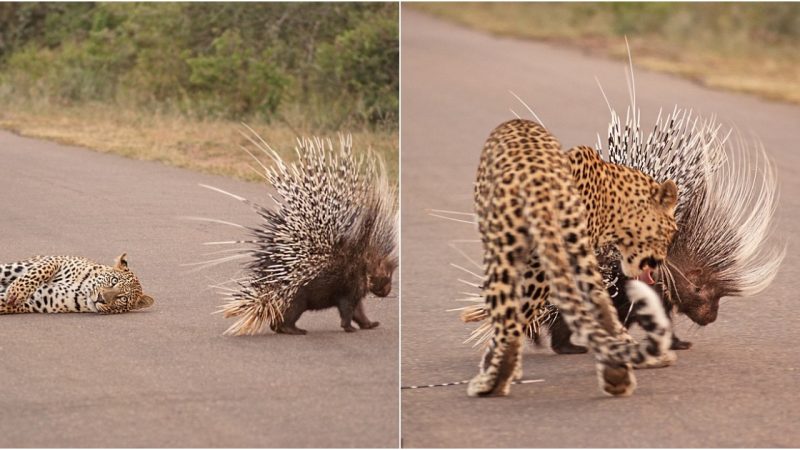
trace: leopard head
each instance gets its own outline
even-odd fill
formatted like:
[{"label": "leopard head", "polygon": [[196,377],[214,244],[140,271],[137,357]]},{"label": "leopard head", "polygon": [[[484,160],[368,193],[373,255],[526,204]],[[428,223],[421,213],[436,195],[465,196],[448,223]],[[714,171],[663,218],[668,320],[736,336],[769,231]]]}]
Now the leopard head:
[{"label": "leopard head", "polygon": [[666,260],[669,246],[676,231],[675,208],[678,196],[677,185],[669,179],[663,183],[658,183],[637,171],[632,178],[635,182],[634,188],[627,187],[622,190],[621,213],[616,229],[616,246],[621,254],[622,270],[625,275],[631,278],[637,278],[649,284],[655,284],[651,274]]},{"label": "leopard head", "polygon": [[94,306],[97,312],[104,314],[118,313],[146,308],[152,306],[154,301],[151,297],[143,293],[141,285],[138,279],[128,267],[125,252],[116,259],[114,266],[109,268],[97,276],[97,286],[95,295],[89,299],[90,307]]}]

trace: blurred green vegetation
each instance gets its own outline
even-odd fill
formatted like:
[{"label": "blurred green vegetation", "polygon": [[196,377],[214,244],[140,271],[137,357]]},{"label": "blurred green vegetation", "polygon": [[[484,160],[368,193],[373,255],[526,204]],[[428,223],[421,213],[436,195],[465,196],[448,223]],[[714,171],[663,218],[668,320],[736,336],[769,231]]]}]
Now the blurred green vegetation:
[{"label": "blurred green vegetation", "polygon": [[392,129],[397,127],[399,78],[398,5],[390,3],[0,3],[0,98],[26,98],[38,102],[67,105],[96,102],[155,112],[176,112],[186,117],[284,122],[295,128],[332,130],[342,128]]},{"label": "blurred green vegetation", "polygon": [[749,2],[679,3],[654,2],[488,3],[416,3],[409,6],[470,27],[500,35],[554,41],[608,54],[617,57],[627,57],[624,36],[630,41],[634,63],[656,70],[686,76],[709,86],[751,93],[770,98],[800,103],[800,3]]},{"label": "blurred green vegetation", "polygon": [[[762,2],[715,2],[711,3],[691,2],[637,2],[493,3],[454,2],[415,4],[411,6],[477,25],[478,18],[492,22],[505,22],[506,31],[516,34],[522,33],[521,28],[526,27],[525,34],[544,37],[607,36],[658,36],[671,41],[707,45],[738,51],[740,45],[769,44],[796,44],[800,38],[800,4],[791,2],[782,3]],[[503,32],[499,24],[491,23],[492,31]]]}]

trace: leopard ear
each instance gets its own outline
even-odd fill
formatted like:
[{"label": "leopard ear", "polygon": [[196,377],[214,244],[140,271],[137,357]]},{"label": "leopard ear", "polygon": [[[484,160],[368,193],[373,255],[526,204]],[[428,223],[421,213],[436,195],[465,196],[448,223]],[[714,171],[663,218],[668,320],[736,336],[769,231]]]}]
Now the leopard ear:
[{"label": "leopard ear", "polygon": [[670,209],[675,207],[678,197],[678,190],[676,184],[671,180],[667,180],[659,186],[655,195],[655,202],[665,208]]},{"label": "leopard ear", "polygon": [[154,299],[146,294],[142,294],[139,298],[137,302],[132,306],[134,310],[147,308],[153,305],[154,303]]},{"label": "leopard ear", "polygon": [[127,253],[122,253],[121,255],[116,258],[114,268],[118,270],[128,270],[128,264],[126,258]]}]

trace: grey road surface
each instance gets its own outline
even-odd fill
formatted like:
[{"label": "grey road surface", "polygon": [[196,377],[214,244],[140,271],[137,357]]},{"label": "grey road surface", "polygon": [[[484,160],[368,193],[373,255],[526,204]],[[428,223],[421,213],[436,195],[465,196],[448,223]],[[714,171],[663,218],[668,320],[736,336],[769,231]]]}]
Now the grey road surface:
[{"label": "grey road surface", "polygon": [[[469,399],[463,386],[402,391],[402,441],[406,447],[608,447],[800,446],[800,338],[798,293],[798,246],[795,223],[800,215],[800,107],[762,101],[751,97],[712,91],[673,77],[636,70],[637,101],[643,112],[643,127],[652,122],[660,107],[687,106],[704,115],[717,113],[720,118],[758,136],[778,163],[782,193],[778,214],[778,234],[788,242],[788,255],[773,285],[757,297],[724,301],[718,320],[705,328],[690,327],[687,318],[679,319],[678,335],[695,343],[693,349],[682,352],[673,368],[637,372],[639,387],[632,398],[606,398],[598,392],[591,355],[557,356],[546,350],[527,349],[524,357],[525,378],[541,379],[545,382],[513,387],[510,398]],[[471,328],[459,322],[456,313],[444,311],[455,306],[459,292],[473,290],[455,280],[471,276],[447,265],[452,262],[468,267],[470,263],[447,245],[451,240],[479,238],[473,227],[429,217],[427,208],[472,211],[472,185],[482,144],[492,128],[513,116],[510,107],[522,115],[526,110],[507,91],[512,90],[529,104],[566,147],[596,143],[596,134],[606,132],[609,114],[594,77],[598,77],[614,105],[623,110],[628,101],[623,64],[552,45],[493,37],[447,24],[404,8],[402,18],[402,203],[403,212],[402,345],[402,384],[407,385],[467,380],[477,373],[479,351],[462,343]],[[468,256],[480,259],[478,244],[460,244]]]},{"label": "grey road surface", "polygon": [[210,184],[269,205],[262,185],[236,181],[35,140],[0,132],[0,261],[9,262],[40,254],[73,254],[109,264],[122,252],[127,252],[129,264],[156,303],[150,310],[113,316],[82,314],[0,316],[0,447],[396,447],[398,443],[398,288],[387,299],[366,298],[369,317],[382,323],[379,328],[350,334],[342,331],[335,310],[306,314],[298,324],[310,332],[305,336],[264,335],[251,337],[225,337],[221,335],[231,322],[213,313],[222,300],[209,286],[230,279],[239,269],[233,263],[197,273],[182,265],[212,258],[204,253],[220,249],[201,246],[203,242],[243,238],[242,229],[181,220],[181,216],[215,217],[250,226],[257,218],[246,206],[219,194],[198,187],[198,183]]}]

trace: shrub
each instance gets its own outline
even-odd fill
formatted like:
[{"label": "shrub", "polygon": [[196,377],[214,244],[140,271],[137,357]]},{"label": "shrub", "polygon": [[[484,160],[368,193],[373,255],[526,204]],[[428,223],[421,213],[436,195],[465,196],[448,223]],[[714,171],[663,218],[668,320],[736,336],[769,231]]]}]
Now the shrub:
[{"label": "shrub", "polygon": [[365,20],[355,28],[338,35],[334,42],[321,45],[316,54],[318,63],[314,85],[319,93],[320,102],[341,110],[341,117],[354,117],[361,121],[373,123],[396,122],[398,108],[399,70],[398,31],[396,18],[388,17],[375,17],[370,20]]},{"label": "shrub", "polygon": [[258,53],[253,47],[246,44],[237,30],[228,30],[213,41],[211,51],[204,55],[186,59],[190,69],[189,86],[192,97],[212,113],[220,113],[230,116],[240,116],[252,113],[257,113],[268,119],[277,110],[290,79],[274,62],[273,54],[268,49]]},{"label": "shrub", "polygon": [[39,3],[24,4],[0,3],[0,82],[4,93],[64,102],[95,101],[159,109],[170,108],[195,116],[218,116],[246,120],[249,115],[269,119],[288,111],[301,111],[302,116],[319,127],[334,128],[344,123],[359,125],[397,122],[397,80],[398,76],[397,5],[362,3]]}]

